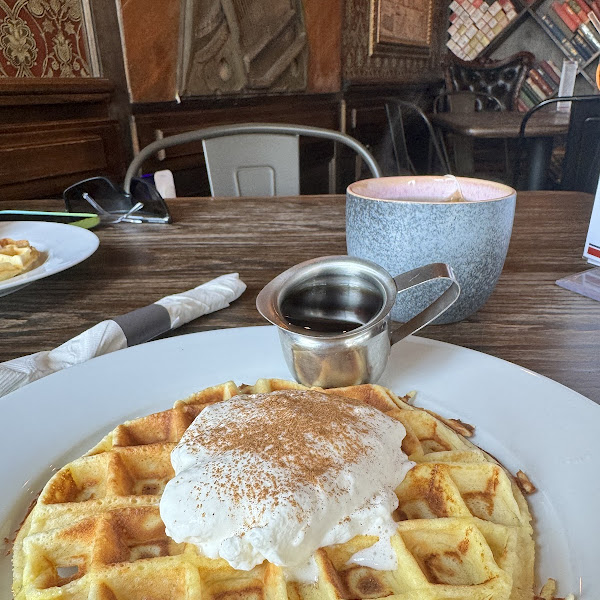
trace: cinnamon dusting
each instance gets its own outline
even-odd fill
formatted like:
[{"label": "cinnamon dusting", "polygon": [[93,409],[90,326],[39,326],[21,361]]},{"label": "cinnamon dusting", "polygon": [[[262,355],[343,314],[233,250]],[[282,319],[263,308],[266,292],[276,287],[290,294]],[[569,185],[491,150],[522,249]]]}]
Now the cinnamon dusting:
[{"label": "cinnamon dusting", "polygon": [[[211,426],[190,427],[182,440],[192,454],[199,453],[217,454],[232,453],[232,460],[242,455],[257,458],[247,464],[244,481],[234,476],[227,463],[210,465],[216,492],[230,497],[236,504],[243,500],[261,504],[270,499],[276,506],[282,498],[299,508],[292,492],[307,484],[323,489],[325,481],[331,481],[348,463],[356,463],[368,449],[369,439],[368,434],[373,431],[368,414],[371,410],[381,418],[381,413],[359,401],[314,391],[286,390],[262,394],[239,396],[226,401],[235,404],[230,414],[236,414],[236,420],[225,418]],[[346,492],[340,488],[337,493]]]}]

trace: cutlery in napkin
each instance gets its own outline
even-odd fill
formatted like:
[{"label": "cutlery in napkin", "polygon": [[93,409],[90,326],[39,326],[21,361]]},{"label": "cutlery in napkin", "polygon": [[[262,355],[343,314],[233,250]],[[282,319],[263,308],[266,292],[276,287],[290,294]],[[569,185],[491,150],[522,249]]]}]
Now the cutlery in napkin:
[{"label": "cutlery in napkin", "polygon": [[112,319],[103,321],[54,349],[49,351],[44,351],[18,358],[0,364],[0,397],[29,383],[55,372],[84,362],[94,357],[151,340],[161,334],[178,327],[200,316],[225,308],[242,294],[246,288],[237,273],[223,275],[183,293],[167,296],[150,305]]}]

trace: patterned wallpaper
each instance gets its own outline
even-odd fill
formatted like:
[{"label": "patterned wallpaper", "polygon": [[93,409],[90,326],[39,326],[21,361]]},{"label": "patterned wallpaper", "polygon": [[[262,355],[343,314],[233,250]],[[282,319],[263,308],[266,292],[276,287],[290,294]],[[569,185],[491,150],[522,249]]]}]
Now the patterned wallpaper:
[{"label": "patterned wallpaper", "polygon": [[0,77],[90,77],[90,69],[86,34],[83,16],[82,0],[0,0]]}]

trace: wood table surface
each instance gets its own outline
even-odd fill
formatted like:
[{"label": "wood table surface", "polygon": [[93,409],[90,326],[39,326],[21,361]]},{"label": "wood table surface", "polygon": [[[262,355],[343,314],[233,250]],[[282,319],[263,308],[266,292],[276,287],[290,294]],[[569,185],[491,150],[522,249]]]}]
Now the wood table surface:
[{"label": "wood table surface", "polygon": [[[495,112],[489,111],[487,112],[459,113],[446,112],[429,115],[433,124],[445,130],[469,137],[484,138],[517,138],[524,114],[514,111]],[[525,131],[525,137],[549,137],[566,134],[569,126],[569,113],[548,110],[539,112],[533,115],[528,122]]]},{"label": "wood table surface", "polygon": [[[219,328],[266,324],[255,308],[255,297],[265,284],[285,269],[309,258],[345,253],[345,201],[343,196],[226,199],[198,198],[168,200],[174,219],[173,225],[121,224],[95,229],[101,243],[95,254],[75,267],[36,282],[12,294],[0,298],[0,361],[56,346],[102,320],[142,307],[168,294],[184,291],[224,273],[238,272],[249,288],[230,308],[207,315],[170,333],[176,335]],[[426,327],[418,335],[474,349],[516,363],[559,382],[600,403],[600,303],[555,285],[556,279],[591,268],[581,257],[593,201],[590,195],[570,192],[519,192],[512,239],[503,273],[489,301],[477,314],[459,323]],[[58,201],[26,201],[7,208],[61,209]]]}]

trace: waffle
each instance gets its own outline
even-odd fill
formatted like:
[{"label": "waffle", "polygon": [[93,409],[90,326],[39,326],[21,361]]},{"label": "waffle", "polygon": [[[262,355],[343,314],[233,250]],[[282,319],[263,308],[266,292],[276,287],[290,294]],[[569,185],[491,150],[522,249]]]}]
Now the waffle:
[{"label": "waffle", "polygon": [[2,238],[0,241],[0,281],[2,281],[23,273],[32,267],[37,262],[40,257],[40,252],[25,240],[15,240],[8,238]]},{"label": "waffle", "polygon": [[416,464],[396,490],[400,503],[395,515],[398,527],[392,541],[399,565],[392,571],[375,570],[347,562],[354,553],[373,544],[377,538],[360,535],[345,543],[319,549],[315,555],[320,577],[315,585],[286,581],[280,568],[266,561],[250,571],[236,571],[224,560],[203,558],[192,544],[178,544],[167,537],[158,510],[163,488],[173,475],[169,455],[189,425],[206,405],[240,394],[264,393],[284,389],[309,389],[284,380],[264,379],[252,386],[227,383],[201,391],[187,399],[176,402],[172,409],[120,424],[84,456],[63,467],[47,483],[18,534],[13,550],[13,592],[16,600],[36,599],[87,600],[308,600],[374,599],[393,595],[395,600],[533,600],[534,538],[527,504],[516,482],[498,462],[453,430],[452,423],[411,405],[380,385],[362,385],[321,391],[362,400],[402,422],[407,432],[402,448]]}]

